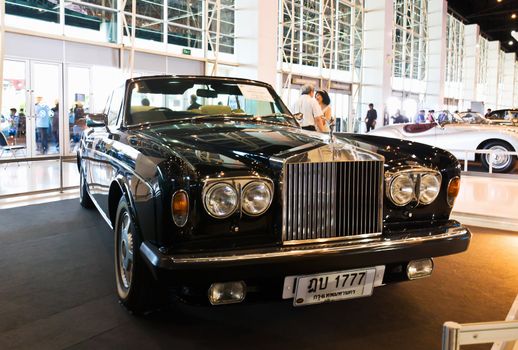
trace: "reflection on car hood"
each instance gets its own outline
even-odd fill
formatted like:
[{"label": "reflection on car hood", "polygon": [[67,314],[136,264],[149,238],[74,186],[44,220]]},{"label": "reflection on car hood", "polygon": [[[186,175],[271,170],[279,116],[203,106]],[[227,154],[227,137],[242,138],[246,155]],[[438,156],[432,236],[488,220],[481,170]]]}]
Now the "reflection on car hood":
[{"label": "reflection on car hood", "polygon": [[316,148],[327,143],[327,135],[293,128],[257,123],[226,122],[172,124],[156,126],[133,131],[136,135],[151,139],[156,143],[167,148],[184,159],[195,167],[212,165],[223,168],[242,169],[247,169],[267,166],[272,156]]}]

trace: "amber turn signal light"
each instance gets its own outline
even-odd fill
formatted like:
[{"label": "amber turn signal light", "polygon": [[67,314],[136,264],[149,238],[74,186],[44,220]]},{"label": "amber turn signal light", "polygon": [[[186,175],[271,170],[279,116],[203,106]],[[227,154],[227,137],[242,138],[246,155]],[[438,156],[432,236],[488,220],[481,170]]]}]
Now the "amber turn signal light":
[{"label": "amber turn signal light", "polygon": [[447,194],[447,200],[450,207],[453,207],[455,200],[459,193],[460,189],[460,178],[458,177],[454,177],[456,178],[451,179],[448,185]]},{"label": "amber turn signal light", "polygon": [[179,227],[183,227],[187,222],[189,211],[189,198],[187,193],[183,190],[178,190],[173,194],[171,206],[173,220],[175,224]]}]

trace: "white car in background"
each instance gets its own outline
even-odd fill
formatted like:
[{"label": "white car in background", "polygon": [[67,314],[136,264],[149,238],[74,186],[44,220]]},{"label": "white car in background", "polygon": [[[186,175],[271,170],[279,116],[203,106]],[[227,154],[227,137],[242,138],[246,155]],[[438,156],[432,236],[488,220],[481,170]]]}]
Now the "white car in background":
[{"label": "white car in background", "polygon": [[417,124],[394,124],[378,128],[368,133],[374,135],[414,141],[434,146],[448,150],[459,159],[466,159],[466,151],[483,150],[494,150],[493,154],[483,154],[467,153],[467,161],[480,160],[485,168],[489,169],[490,162],[494,172],[504,173],[513,170],[517,157],[505,153],[518,151],[518,127],[497,125],[490,123],[484,123],[484,117],[474,112],[464,112],[458,115],[454,115],[446,111],[436,112],[436,122]]}]

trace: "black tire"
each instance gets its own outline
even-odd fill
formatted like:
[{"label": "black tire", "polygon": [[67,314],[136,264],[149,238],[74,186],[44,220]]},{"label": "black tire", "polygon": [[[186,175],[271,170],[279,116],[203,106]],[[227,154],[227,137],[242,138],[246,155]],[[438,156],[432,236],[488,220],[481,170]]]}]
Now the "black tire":
[{"label": "black tire", "polygon": [[159,289],[157,284],[146,267],[140,255],[139,249],[141,241],[132,219],[126,199],[123,195],[118,206],[114,228],[115,244],[115,266],[116,284],[119,301],[130,313],[140,316],[147,313],[160,304],[161,298],[158,297]]},{"label": "black tire", "polygon": [[80,205],[86,209],[90,209],[94,208],[94,204],[88,192],[85,178],[82,171],[80,171],[80,186],[79,184],[80,192],[79,197]]},{"label": "black tire", "polygon": [[[516,157],[509,155],[504,155],[500,156],[496,155],[492,165],[492,171],[495,173],[505,173],[509,172],[514,168],[516,161]],[[497,150],[513,152],[515,151],[510,145],[505,142],[501,141],[494,141],[486,144],[483,149],[488,150]],[[482,164],[489,171],[489,164],[491,161],[491,154],[481,154],[480,156]]]}]

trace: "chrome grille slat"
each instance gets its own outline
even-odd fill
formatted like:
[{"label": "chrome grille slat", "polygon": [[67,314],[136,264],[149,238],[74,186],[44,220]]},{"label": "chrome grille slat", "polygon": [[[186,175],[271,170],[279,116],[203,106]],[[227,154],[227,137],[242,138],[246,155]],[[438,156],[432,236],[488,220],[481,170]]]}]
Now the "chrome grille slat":
[{"label": "chrome grille slat", "polygon": [[289,198],[282,198],[287,208],[283,208],[283,239],[285,243],[302,243],[317,239],[336,239],[355,238],[380,234],[382,225],[382,198],[383,162],[378,160],[358,161],[302,163],[291,163],[285,164],[284,175],[283,194]]}]

